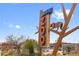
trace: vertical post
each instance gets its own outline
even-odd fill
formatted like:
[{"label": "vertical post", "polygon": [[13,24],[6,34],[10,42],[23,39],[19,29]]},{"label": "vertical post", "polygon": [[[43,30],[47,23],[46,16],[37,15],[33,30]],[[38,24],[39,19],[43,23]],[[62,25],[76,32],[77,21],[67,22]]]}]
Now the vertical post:
[{"label": "vertical post", "polygon": [[38,44],[39,48],[38,46],[39,54],[40,56],[42,53],[41,45],[40,38],[40,33],[41,21],[41,17],[43,12],[44,11],[40,10],[40,16],[39,23],[39,27],[38,32],[39,30],[38,37]]},{"label": "vertical post", "polygon": [[50,14],[46,15],[46,47],[49,48],[50,46],[50,15],[48,15]]}]

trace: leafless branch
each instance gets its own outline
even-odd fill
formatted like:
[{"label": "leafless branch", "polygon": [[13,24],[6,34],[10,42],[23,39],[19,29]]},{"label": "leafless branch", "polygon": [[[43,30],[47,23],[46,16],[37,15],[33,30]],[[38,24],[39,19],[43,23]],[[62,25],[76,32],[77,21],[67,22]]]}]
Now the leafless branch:
[{"label": "leafless branch", "polygon": [[39,33],[37,32],[39,31],[35,32],[35,34]]},{"label": "leafless branch", "polygon": [[65,9],[63,5],[64,4],[61,4],[64,17],[65,23],[66,21],[66,17],[67,17]]},{"label": "leafless branch", "polygon": [[70,34],[76,30],[79,29],[79,26],[78,26],[74,28],[65,33],[63,37],[64,37]]},{"label": "leafless branch", "polygon": [[66,20],[66,23],[69,23],[71,17],[73,13],[76,6],[76,3],[73,3],[72,7],[70,11]]}]

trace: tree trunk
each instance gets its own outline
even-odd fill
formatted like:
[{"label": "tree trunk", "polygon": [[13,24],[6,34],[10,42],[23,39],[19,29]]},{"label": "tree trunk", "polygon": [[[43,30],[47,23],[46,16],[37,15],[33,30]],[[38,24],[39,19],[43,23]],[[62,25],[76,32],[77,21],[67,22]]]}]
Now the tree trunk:
[{"label": "tree trunk", "polygon": [[63,46],[62,45],[62,38],[63,40],[62,34],[61,34],[58,39],[57,43],[55,43],[53,53],[54,56],[56,56],[56,54],[58,51],[59,47]]}]

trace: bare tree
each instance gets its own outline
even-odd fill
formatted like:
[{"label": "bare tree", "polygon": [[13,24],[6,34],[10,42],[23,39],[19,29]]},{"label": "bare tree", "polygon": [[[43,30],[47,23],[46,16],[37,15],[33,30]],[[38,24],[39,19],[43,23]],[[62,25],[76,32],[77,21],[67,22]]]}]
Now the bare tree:
[{"label": "bare tree", "polygon": [[64,17],[64,21],[65,21],[63,28],[60,32],[50,29],[50,31],[51,31],[59,35],[58,41],[57,42],[54,46],[54,49],[52,54],[55,55],[56,55],[57,52],[59,47],[60,47],[62,43],[62,39],[66,36],[70,34],[76,30],[79,29],[79,26],[76,27],[72,29],[67,32],[66,31],[68,27],[69,22],[74,11],[76,6],[76,3],[73,3],[72,7],[67,17],[65,9],[63,5],[64,4],[60,4],[62,5],[62,9]]},{"label": "bare tree", "polygon": [[15,45],[15,47],[10,46],[12,47],[9,49],[13,48],[11,49],[16,49],[17,53],[17,55],[20,55],[20,46],[21,40],[22,42],[25,38],[26,40],[25,36],[21,36],[17,37],[18,36],[9,35],[8,37],[7,35],[6,42],[7,43],[10,45]]}]

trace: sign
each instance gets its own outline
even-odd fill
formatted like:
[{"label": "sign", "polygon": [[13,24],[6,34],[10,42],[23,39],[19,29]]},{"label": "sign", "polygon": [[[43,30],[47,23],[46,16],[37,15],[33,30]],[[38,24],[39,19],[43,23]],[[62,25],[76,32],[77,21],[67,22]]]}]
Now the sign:
[{"label": "sign", "polygon": [[46,37],[45,38],[46,30],[46,17],[44,17],[46,16],[42,17],[40,25],[40,33],[39,31],[40,38],[39,36],[41,46],[45,46],[46,44],[46,39],[45,41]]},{"label": "sign", "polygon": [[44,46],[49,47],[50,35],[50,14],[52,14],[52,8],[49,9],[44,12],[42,12],[44,11],[40,12],[40,16],[39,29],[39,40],[38,43],[39,41],[39,46],[42,47]]}]

